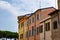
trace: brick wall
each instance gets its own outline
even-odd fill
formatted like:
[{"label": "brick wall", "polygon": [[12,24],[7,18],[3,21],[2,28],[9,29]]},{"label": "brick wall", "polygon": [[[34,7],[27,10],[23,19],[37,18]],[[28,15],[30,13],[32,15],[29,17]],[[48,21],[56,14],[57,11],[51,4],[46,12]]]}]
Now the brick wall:
[{"label": "brick wall", "polygon": [[48,14],[54,11],[55,9],[51,7],[52,8],[46,8],[48,9],[41,10],[40,15],[40,20],[42,20],[48,17]]}]

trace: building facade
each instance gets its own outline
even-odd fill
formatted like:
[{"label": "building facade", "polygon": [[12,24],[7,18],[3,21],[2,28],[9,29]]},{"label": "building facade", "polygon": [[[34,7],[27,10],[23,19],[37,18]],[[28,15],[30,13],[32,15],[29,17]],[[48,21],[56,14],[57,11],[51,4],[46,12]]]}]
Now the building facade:
[{"label": "building facade", "polygon": [[28,34],[27,37],[28,35],[27,40],[34,40],[34,34],[35,30],[34,32],[35,25],[34,21],[35,23],[34,17],[35,19],[35,15],[31,14],[31,15],[32,16],[28,17],[27,22],[27,30]]},{"label": "building facade", "polygon": [[60,34],[59,30],[60,32],[59,22],[59,18],[58,14],[59,14],[58,10],[57,10],[52,13],[48,15],[51,15],[51,29],[52,37],[51,35],[52,39],[53,40],[60,40]]},{"label": "building facade", "polygon": [[39,28],[40,24],[40,13],[41,12],[37,11],[33,13],[32,13],[30,17],[27,18],[27,31],[29,34],[27,38],[27,40],[40,40]]},{"label": "building facade", "polygon": [[26,15],[22,16],[18,16],[18,36],[19,34],[18,40],[26,40],[26,17],[27,19]]},{"label": "building facade", "polygon": [[52,40],[51,35],[52,35],[51,32],[51,16],[47,15],[53,12],[54,10],[55,12],[55,8],[51,7],[50,8],[46,8],[41,10],[40,17],[40,30],[41,28],[40,32],[41,30],[40,35],[40,40]]},{"label": "building facade", "polygon": [[55,12],[56,9],[52,7],[50,7],[48,8],[39,9],[33,13],[24,15],[25,16],[18,16],[18,23],[19,27],[18,28],[19,40],[52,40],[52,35],[51,37],[52,34],[51,27],[52,29],[51,25],[52,19],[51,21],[51,16],[47,15],[53,12]]},{"label": "building facade", "polygon": [[57,1],[58,5],[58,9],[55,11],[49,14],[51,17],[51,30],[52,36],[52,40],[60,40],[60,0],[57,0],[58,2]]},{"label": "building facade", "polygon": [[22,16],[18,16],[18,30],[19,38],[17,39],[22,40],[60,40],[60,0],[58,0],[58,10],[52,7],[47,8],[39,9],[33,13],[24,15]]}]

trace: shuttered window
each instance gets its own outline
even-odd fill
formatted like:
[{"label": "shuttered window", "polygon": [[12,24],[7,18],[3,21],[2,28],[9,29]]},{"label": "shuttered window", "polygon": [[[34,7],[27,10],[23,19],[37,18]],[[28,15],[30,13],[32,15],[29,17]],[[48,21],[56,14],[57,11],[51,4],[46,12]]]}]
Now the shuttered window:
[{"label": "shuttered window", "polygon": [[36,19],[39,20],[39,14],[37,14]]},{"label": "shuttered window", "polygon": [[20,37],[20,39],[23,39],[23,34],[21,34]]},{"label": "shuttered window", "polygon": [[39,30],[40,33],[44,32],[43,31],[43,25],[40,25]]},{"label": "shuttered window", "polygon": [[34,34],[34,27],[32,27],[32,37]]},{"label": "shuttered window", "polygon": [[36,31],[38,35],[39,32],[39,28],[37,26]]},{"label": "shuttered window", "polygon": [[28,37],[28,30],[26,33],[26,37]]},{"label": "shuttered window", "polygon": [[57,21],[54,21],[53,24],[53,28],[56,29],[57,29]]},{"label": "shuttered window", "polygon": [[24,26],[24,22],[22,22],[21,25],[22,28]]},{"label": "shuttered window", "polygon": [[50,22],[49,22],[45,24],[45,30],[48,31],[50,30]]}]

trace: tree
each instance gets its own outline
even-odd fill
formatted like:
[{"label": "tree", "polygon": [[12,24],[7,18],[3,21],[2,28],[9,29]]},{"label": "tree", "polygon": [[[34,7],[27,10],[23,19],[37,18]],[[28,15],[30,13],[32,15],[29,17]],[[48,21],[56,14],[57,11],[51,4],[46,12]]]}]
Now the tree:
[{"label": "tree", "polygon": [[6,38],[6,39],[7,40],[7,38],[10,38],[10,39],[14,38],[16,40],[17,37],[18,39],[18,33],[16,32],[4,31],[0,31],[0,38]]}]

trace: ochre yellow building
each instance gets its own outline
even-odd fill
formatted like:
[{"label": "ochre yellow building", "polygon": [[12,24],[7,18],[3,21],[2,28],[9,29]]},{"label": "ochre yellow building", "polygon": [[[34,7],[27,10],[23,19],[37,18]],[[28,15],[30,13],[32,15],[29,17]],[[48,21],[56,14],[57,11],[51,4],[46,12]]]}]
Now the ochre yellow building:
[{"label": "ochre yellow building", "polygon": [[26,15],[22,16],[18,16],[18,27],[19,25],[18,29],[18,33],[19,37],[18,40],[26,40],[26,19],[27,19]]}]

